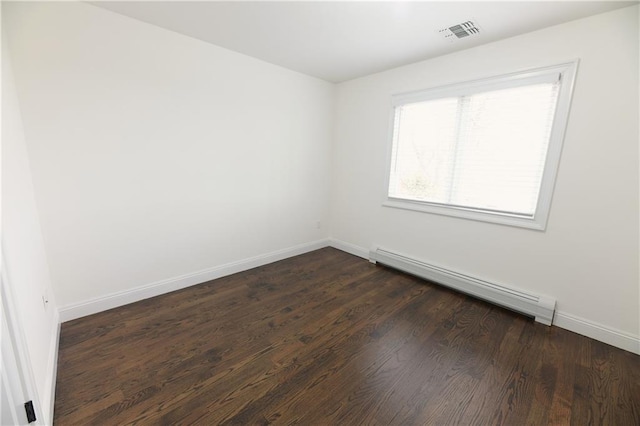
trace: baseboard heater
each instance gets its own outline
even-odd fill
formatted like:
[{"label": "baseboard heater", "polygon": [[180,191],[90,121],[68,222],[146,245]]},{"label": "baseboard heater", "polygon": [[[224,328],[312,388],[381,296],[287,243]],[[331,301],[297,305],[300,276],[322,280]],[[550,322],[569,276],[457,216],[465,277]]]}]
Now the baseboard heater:
[{"label": "baseboard heater", "polygon": [[396,253],[376,247],[370,250],[369,260],[373,263],[378,263],[434,282],[509,309],[535,318],[535,321],[548,325],[552,323],[556,300],[545,296],[534,295],[476,278],[457,272],[430,264]]}]

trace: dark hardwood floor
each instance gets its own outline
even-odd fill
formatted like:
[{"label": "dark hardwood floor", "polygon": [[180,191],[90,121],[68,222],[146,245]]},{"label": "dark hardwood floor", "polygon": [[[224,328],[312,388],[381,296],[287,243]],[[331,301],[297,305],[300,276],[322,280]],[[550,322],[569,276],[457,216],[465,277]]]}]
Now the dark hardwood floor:
[{"label": "dark hardwood floor", "polygon": [[525,317],[332,249],[327,248],[235,275],[62,324],[55,411],[56,425],[79,424],[236,424],[367,425],[371,424],[434,425],[452,424],[503,425],[640,425],[640,357],[561,329],[537,324]]}]

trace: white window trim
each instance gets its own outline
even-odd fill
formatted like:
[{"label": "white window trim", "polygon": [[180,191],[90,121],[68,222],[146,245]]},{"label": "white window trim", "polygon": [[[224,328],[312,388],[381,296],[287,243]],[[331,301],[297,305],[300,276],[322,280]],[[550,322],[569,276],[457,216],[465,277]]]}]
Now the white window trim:
[{"label": "white window trim", "polygon": [[[449,85],[418,91],[393,95],[392,100],[387,152],[383,206],[493,223],[544,231],[546,228],[568,120],[579,59],[566,63],[493,77]],[[391,168],[395,114],[395,107],[403,104],[463,94],[470,94],[476,91],[496,90],[500,88],[506,88],[546,79],[552,79],[558,75],[562,82],[559,90],[555,116],[552,126],[536,211],[532,217],[489,212],[483,210],[389,197],[388,193]]]}]

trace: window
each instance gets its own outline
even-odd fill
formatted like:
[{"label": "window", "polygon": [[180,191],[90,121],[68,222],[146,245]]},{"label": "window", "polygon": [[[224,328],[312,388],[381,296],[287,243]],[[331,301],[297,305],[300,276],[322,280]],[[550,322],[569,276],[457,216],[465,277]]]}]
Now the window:
[{"label": "window", "polygon": [[578,61],[568,64],[400,95],[393,96],[393,126],[387,198],[384,205],[543,230],[546,223],[567,120],[574,78]]}]

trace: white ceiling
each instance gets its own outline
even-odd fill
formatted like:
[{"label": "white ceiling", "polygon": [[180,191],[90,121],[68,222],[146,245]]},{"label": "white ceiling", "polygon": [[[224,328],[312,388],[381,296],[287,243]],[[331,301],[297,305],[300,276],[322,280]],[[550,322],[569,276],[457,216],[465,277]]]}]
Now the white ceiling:
[{"label": "white ceiling", "polygon": [[[638,2],[597,1],[509,2],[322,2],[297,2],[137,1],[90,2],[97,6],[275,64],[332,82],[339,82],[550,26],[631,5]],[[468,20],[476,21],[481,30],[478,35],[462,39],[445,39],[437,31]]]}]

